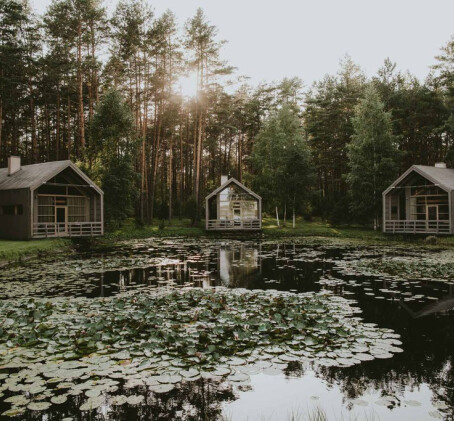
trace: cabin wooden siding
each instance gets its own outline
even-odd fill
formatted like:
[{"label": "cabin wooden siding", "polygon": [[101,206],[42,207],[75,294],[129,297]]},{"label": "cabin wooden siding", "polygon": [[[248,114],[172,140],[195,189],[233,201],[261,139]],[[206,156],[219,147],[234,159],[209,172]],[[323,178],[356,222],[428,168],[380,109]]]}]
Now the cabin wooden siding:
[{"label": "cabin wooden siding", "polygon": [[454,234],[454,169],[449,168],[414,165],[401,175],[388,189],[383,192],[383,232],[388,233],[429,234]]},{"label": "cabin wooden siding", "polygon": [[[71,161],[58,161],[49,163],[24,166],[12,175],[7,175],[7,169],[0,169],[0,238],[23,240],[34,238],[61,237],[96,236],[104,234],[103,207],[103,192],[79,169]],[[48,217],[39,219],[40,198],[53,203],[49,205],[53,210],[40,214]],[[6,214],[2,210],[11,206],[21,206],[21,214]],[[57,209],[60,209],[60,216],[64,215],[65,222],[57,221]]]},{"label": "cabin wooden siding", "polygon": [[[227,231],[240,230],[261,230],[262,211],[261,206],[261,197],[256,194],[234,178],[230,178],[206,197],[206,205],[205,226],[206,230]],[[216,201],[215,206],[216,216],[214,219],[210,214],[210,201]],[[240,216],[236,215],[232,203],[235,203],[235,209],[240,209]],[[233,187],[241,192],[229,191]],[[222,200],[221,195],[225,195],[227,200]]]},{"label": "cabin wooden siding", "polygon": [[[27,240],[31,238],[31,215],[30,208],[31,198],[29,189],[18,189],[16,190],[0,190],[0,238],[7,238],[21,240]],[[4,215],[1,209],[4,206],[22,206],[22,215]]]}]

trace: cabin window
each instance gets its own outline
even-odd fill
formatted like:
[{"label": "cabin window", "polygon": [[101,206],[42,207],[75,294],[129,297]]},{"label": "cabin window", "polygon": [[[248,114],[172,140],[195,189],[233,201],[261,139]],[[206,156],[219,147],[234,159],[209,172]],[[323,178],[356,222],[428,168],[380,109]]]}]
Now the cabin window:
[{"label": "cabin window", "polygon": [[23,213],[23,205],[4,205],[0,208],[1,210],[1,215],[10,215],[8,216],[17,215],[22,215]]}]

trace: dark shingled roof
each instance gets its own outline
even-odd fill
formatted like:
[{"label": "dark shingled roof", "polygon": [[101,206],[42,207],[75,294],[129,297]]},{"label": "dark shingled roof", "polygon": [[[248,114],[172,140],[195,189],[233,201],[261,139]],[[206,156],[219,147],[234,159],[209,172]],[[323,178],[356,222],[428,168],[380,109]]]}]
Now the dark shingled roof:
[{"label": "dark shingled roof", "polygon": [[90,185],[94,187],[102,195],[102,190],[79,169],[69,160],[65,160],[61,161],[55,161],[38,164],[26,165],[20,167],[22,168],[8,177],[8,168],[0,168],[0,190],[7,190],[22,189],[26,188],[35,189],[67,168],[70,167]]}]

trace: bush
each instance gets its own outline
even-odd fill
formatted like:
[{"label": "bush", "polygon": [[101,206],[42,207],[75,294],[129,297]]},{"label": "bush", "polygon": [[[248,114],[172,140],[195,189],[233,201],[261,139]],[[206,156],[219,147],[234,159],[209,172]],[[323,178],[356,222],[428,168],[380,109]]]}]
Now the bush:
[{"label": "bush", "polygon": [[432,235],[431,236],[427,236],[424,241],[425,241],[426,244],[432,245],[436,245],[438,241],[437,237],[436,237]]}]

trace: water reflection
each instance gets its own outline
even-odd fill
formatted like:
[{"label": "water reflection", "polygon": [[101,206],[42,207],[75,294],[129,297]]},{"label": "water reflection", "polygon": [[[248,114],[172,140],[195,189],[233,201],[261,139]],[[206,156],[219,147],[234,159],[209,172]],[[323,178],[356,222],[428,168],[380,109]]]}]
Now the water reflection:
[{"label": "water reflection", "polygon": [[231,287],[247,287],[251,283],[260,278],[261,272],[261,245],[257,245],[244,243],[233,245],[221,245],[218,250],[218,274],[221,285]]},{"label": "water reflection", "polygon": [[[366,322],[395,330],[402,338],[404,352],[390,359],[369,361],[349,368],[320,368],[311,364],[306,365],[291,363],[277,376],[261,374],[251,376],[251,390],[246,391],[226,389],[224,385],[201,381],[183,384],[182,388],[162,397],[148,396],[146,406],[110,408],[106,419],[217,419],[223,414],[232,419],[287,419],[291,413],[307,412],[320,407],[335,419],[388,419],[411,420],[435,419],[441,416],[451,420],[454,416],[454,285],[447,282],[405,279],[356,273],[345,262],[366,257],[383,257],[384,253],[393,254],[415,252],[391,249],[385,252],[378,248],[363,249],[326,243],[300,244],[291,243],[269,244],[236,241],[224,242],[203,241],[192,244],[176,241],[149,244],[145,242],[132,245],[126,243],[121,248],[82,257],[78,265],[82,268],[91,265],[98,271],[81,270],[80,276],[71,278],[70,263],[53,262],[47,272],[44,265],[33,279],[33,263],[29,263],[24,272],[9,274],[10,281],[20,280],[27,272],[29,281],[39,283],[46,279],[48,289],[37,290],[36,295],[109,296],[138,287],[155,288],[191,285],[206,287],[221,285],[233,288],[274,289],[301,292],[325,289],[356,300]],[[65,408],[67,417],[76,414],[77,401]],[[58,419],[63,414],[54,408],[48,419]]]}]

